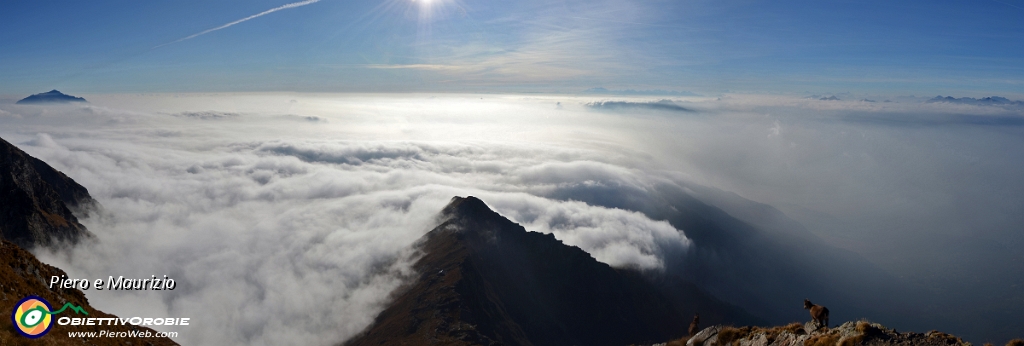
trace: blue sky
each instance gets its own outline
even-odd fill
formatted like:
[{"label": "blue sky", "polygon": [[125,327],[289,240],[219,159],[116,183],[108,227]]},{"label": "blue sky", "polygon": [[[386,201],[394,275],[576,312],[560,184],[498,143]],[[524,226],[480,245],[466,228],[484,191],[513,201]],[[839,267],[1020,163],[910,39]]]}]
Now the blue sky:
[{"label": "blue sky", "polygon": [[287,8],[181,41],[175,41],[288,4],[295,0],[200,1],[186,0],[145,1],[6,1],[0,4],[0,94],[28,94],[56,88],[71,93],[284,91],[329,92],[451,91],[456,92],[577,92],[588,88],[685,90],[710,95],[726,92],[777,93],[856,93],[886,95],[1024,96],[1024,0],[972,1],[547,1],[401,0],[361,1],[323,0]]}]

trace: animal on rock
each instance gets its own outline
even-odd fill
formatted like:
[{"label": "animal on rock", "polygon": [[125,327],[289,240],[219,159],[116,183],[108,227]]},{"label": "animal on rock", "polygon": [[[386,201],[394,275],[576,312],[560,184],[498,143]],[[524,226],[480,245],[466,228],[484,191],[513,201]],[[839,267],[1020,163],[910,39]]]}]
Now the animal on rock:
[{"label": "animal on rock", "polygon": [[810,309],[810,314],[814,322],[816,322],[819,326],[823,327],[828,328],[829,322],[829,311],[826,307],[816,304],[812,304],[809,300],[805,299],[804,302],[804,309]]},{"label": "animal on rock", "polygon": [[695,314],[693,320],[689,326],[688,333],[690,337],[692,337],[698,333],[700,331],[699,326],[699,314]]}]

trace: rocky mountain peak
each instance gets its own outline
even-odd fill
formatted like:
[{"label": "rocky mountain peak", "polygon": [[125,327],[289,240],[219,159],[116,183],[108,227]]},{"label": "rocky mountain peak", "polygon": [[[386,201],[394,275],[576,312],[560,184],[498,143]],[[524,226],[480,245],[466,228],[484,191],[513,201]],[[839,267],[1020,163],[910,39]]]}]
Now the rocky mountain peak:
[{"label": "rocky mountain peak", "polygon": [[504,237],[512,235],[511,233],[526,233],[525,229],[502,216],[488,207],[485,202],[474,196],[461,197],[456,195],[440,212],[439,219],[443,222],[428,237],[444,233],[460,233],[463,238],[470,242],[485,241],[493,243]]},{"label": "rocky mountain peak", "polygon": [[474,219],[502,217],[489,208],[483,201],[476,197],[472,196],[462,197],[456,196],[442,209],[441,213],[444,217],[453,218],[476,218]]}]

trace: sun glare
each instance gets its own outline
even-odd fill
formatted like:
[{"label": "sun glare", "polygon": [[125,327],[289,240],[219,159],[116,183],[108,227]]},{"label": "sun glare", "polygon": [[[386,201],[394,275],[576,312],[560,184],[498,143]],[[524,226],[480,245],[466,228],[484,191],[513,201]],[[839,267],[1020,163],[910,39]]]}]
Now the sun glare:
[{"label": "sun glare", "polygon": [[421,24],[426,24],[445,17],[446,10],[449,1],[445,0],[410,0],[418,10]]}]

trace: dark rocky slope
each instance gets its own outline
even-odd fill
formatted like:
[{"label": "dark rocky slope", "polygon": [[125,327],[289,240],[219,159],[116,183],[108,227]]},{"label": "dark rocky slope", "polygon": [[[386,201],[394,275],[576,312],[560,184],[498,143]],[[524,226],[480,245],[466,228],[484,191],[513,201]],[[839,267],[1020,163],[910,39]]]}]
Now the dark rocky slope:
[{"label": "dark rocky slope", "polygon": [[565,245],[549,234],[530,232],[489,209],[480,199],[455,197],[442,211],[442,223],[422,238],[418,246],[424,255],[414,264],[419,276],[410,284],[395,294],[393,302],[376,319],[373,325],[346,345],[621,345],[670,339],[684,335],[694,312],[699,311],[703,320],[712,323],[759,323],[756,319],[737,308],[722,302],[691,285],[680,282],[672,289],[658,289],[636,271],[614,268],[599,262],[579,248]]},{"label": "dark rocky slope", "polygon": [[92,236],[78,220],[72,210],[84,212],[97,205],[88,193],[87,189],[45,163],[29,155],[0,138],[0,202],[0,239],[5,239],[27,249],[37,246],[55,247],[65,243],[75,243],[82,239]]}]

